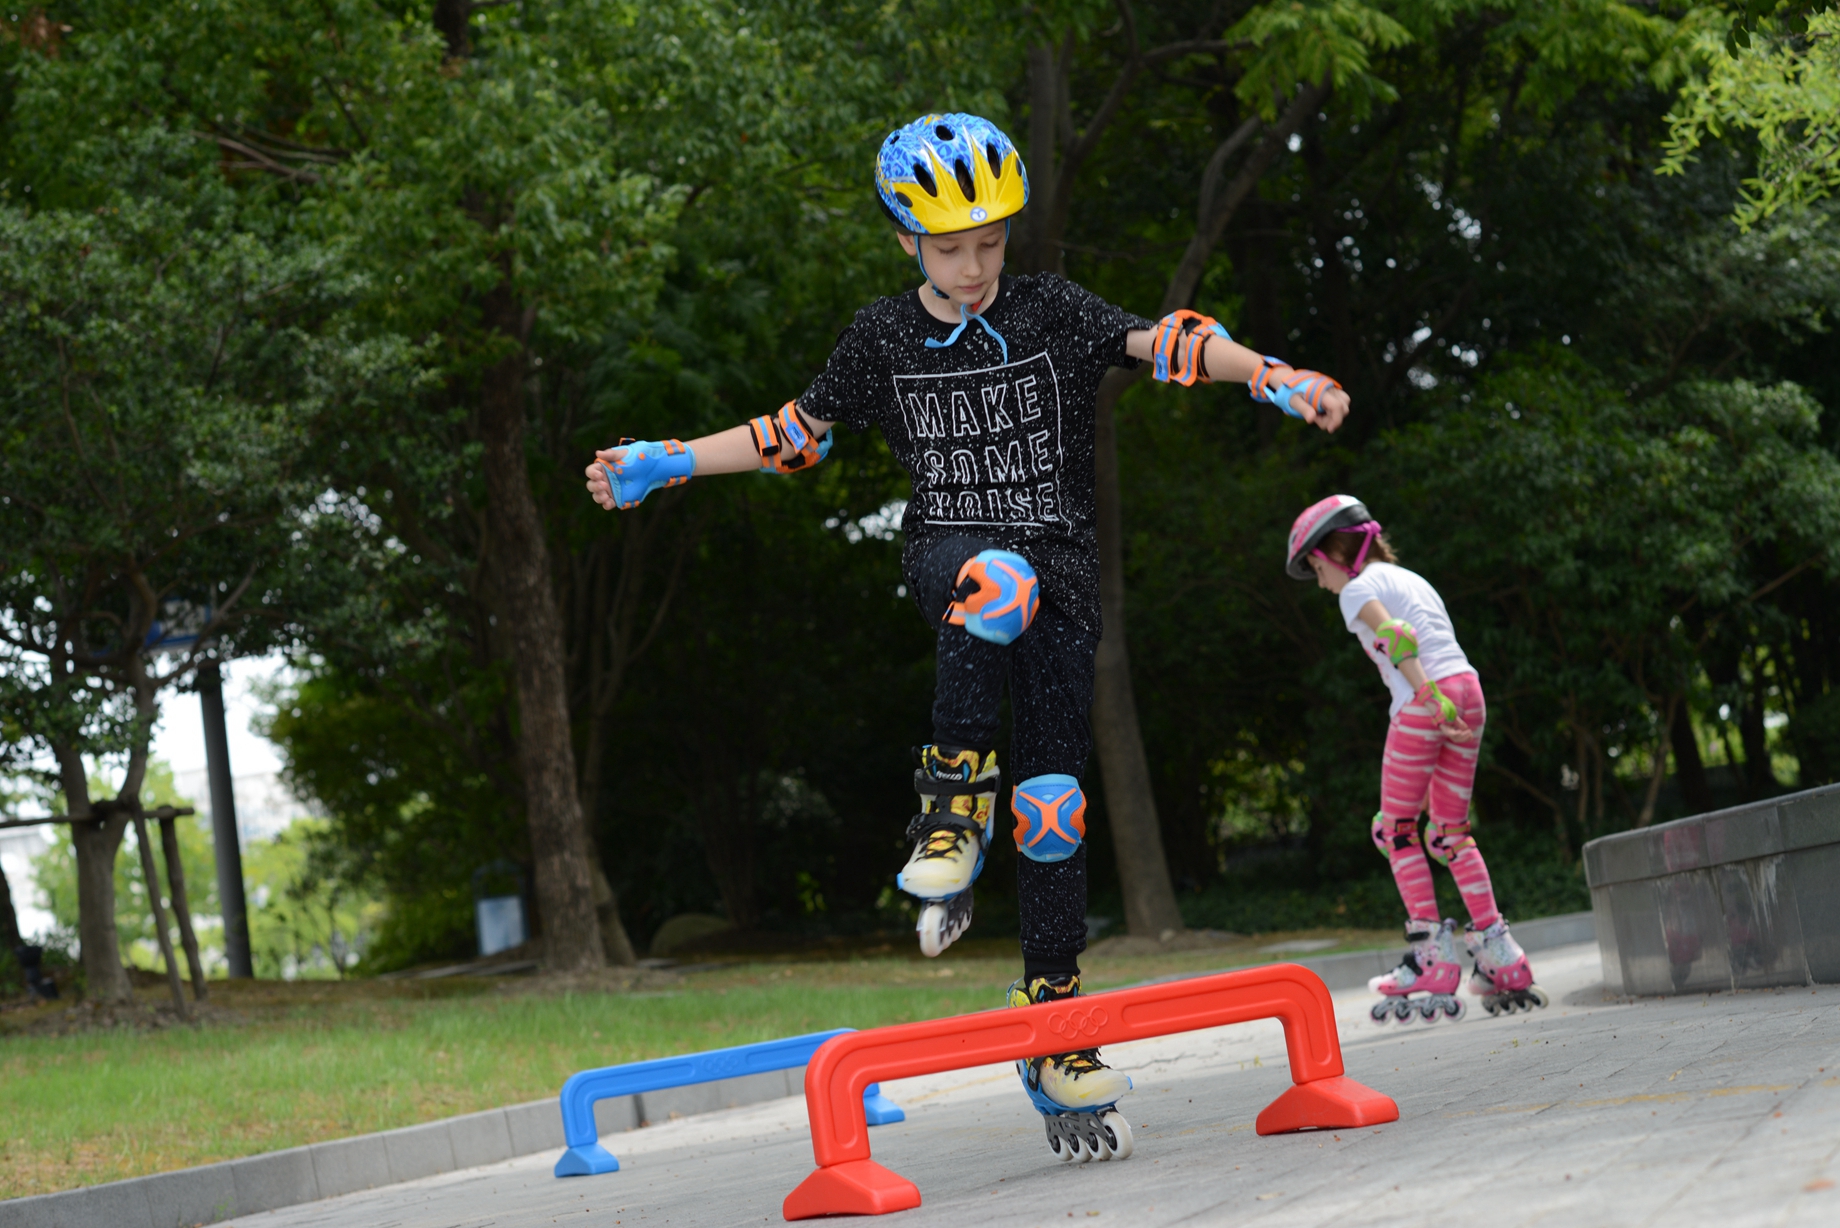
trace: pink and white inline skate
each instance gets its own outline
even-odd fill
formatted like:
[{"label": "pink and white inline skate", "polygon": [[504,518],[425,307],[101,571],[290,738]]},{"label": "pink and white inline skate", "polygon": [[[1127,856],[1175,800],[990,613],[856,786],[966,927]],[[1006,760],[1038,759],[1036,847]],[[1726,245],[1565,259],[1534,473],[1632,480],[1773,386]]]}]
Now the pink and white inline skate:
[{"label": "pink and white inline skate", "polygon": [[1368,988],[1384,996],[1369,1011],[1374,1022],[1384,1024],[1390,1018],[1402,1023],[1410,1022],[1415,1013],[1426,1023],[1435,1022],[1440,1013],[1454,1021],[1462,1017],[1467,1006],[1456,994],[1463,978],[1454,940],[1455,920],[1413,919],[1405,924],[1409,947],[1400,964],[1390,972],[1370,979]]},{"label": "pink and white inline skate", "polygon": [[1513,938],[1504,918],[1479,931],[1466,926],[1465,945],[1475,964],[1469,987],[1470,993],[1481,998],[1485,1011],[1491,1015],[1546,1007],[1550,1000],[1546,992],[1534,983],[1532,971],[1523,950]]}]

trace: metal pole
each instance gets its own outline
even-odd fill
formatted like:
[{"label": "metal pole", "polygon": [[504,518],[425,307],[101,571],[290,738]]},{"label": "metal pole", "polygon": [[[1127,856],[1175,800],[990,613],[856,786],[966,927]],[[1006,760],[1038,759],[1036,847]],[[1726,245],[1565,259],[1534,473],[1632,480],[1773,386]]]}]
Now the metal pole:
[{"label": "metal pole", "polygon": [[241,857],[230,766],[220,664],[213,660],[202,663],[198,669],[198,688],[201,704],[209,781],[220,907],[224,928],[225,953],[230,978],[253,978]]}]

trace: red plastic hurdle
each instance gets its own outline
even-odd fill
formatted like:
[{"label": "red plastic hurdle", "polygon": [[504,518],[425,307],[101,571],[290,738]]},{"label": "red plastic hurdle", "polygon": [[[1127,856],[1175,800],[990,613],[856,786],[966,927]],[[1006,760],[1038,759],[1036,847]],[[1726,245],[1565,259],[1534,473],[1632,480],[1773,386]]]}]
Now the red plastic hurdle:
[{"label": "red plastic hurdle", "polygon": [[1269,1018],[1282,1021],[1294,1086],[1258,1114],[1255,1127],[1260,1136],[1316,1128],[1351,1128],[1398,1120],[1395,1101],[1345,1077],[1330,995],[1320,977],[1297,964],[1280,964],[1085,996],[1075,1000],[973,1014],[843,1034],[822,1044],[806,1068],[805,1085],[817,1169],[783,1201],[787,1221],[841,1214],[884,1214],[921,1205],[917,1186],[871,1159],[862,1093],[872,1083]]}]

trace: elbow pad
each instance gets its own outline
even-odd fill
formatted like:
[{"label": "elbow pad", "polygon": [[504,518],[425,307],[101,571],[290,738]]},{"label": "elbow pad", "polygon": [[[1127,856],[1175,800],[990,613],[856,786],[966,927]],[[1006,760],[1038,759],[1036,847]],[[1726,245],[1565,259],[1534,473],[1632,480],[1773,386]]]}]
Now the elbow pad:
[{"label": "elbow pad", "polygon": [[1398,618],[1391,618],[1375,629],[1375,652],[1384,653],[1396,668],[1406,660],[1418,657],[1419,647],[1416,632],[1410,623]]},{"label": "elbow pad", "polygon": [[1231,340],[1230,333],[1213,318],[1188,309],[1180,309],[1160,319],[1153,332],[1152,372],[1154,380],[1192,386],[1197,380],[1204,384],[1212,382],[1205,372],[1204,347],[1210,335]]},{"label": "elbow pad", "polygon": [[754,444],[761,457],[761,469],[787,474],[814,466],[827,457],[832,445],[832,432],[828,431],[820,438],[814,438],[807,421],[797,407],[796,401],[789,401],[774,415],[764,415],[749,422]]}]

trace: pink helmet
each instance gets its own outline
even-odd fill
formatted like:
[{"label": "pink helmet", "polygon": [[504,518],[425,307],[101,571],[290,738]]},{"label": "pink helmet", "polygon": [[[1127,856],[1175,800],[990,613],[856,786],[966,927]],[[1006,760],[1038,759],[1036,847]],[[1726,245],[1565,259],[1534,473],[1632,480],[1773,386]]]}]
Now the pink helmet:
[{"label": "pink helmet", "polygon": [[1373,539],[1382,529],[1359,499],[1338,493],[1311,505],[1296,519],[1289,534],[1286,571],[1293,579],[1310,580],[1315,574],[1307,561],[1308,557],[1328,533],[1339,530],[1363,531],[1367,536],[1350,574],[1359,573]]}]

